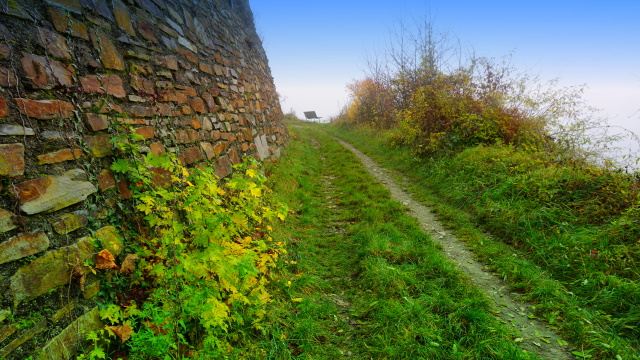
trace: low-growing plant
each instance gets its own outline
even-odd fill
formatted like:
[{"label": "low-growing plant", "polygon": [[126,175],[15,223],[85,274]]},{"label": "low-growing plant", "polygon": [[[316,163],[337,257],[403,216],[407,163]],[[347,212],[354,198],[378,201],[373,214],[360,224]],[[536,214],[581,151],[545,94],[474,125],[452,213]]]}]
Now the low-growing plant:
[{"label": "low-growing plant", "polygon": [[126,155],[113,163],[111,170],[126,177],[131,185],[137,213],[129,214],[132,218],[140,216],[142,220],[134,243],[128,245],[137,252],[130,262],[110,277],[111,282],[121,281],[123,277],[129,278],[129,286],[116,295],[113,303],[104,303],[100,313],[109,335],[118,337],[128,351],[130,359],[181,358],[216,358],[231,354],[242,331],[259,331],[271,296],[267,288],[280,255],[285,253],[283,243],[275,241],[270,235],[272,222],[284,219],[287,210],[284,206],[267,200],[266,179],[253,158],[246,158],[243,163],[234,166],[234,175],[223,184],[211,168],[206,166],[187,169],[173,153],[160,156],[141,153],[135,134],[123,126],[112,142]]}]

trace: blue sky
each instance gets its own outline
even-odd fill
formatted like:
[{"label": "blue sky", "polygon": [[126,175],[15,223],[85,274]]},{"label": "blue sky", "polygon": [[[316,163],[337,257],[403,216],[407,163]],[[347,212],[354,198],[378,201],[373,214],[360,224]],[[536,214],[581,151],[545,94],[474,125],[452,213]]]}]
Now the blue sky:
[{"label": "blue sky", "polygon": [[613,125],[620,125],[640,133],[640,113],[633,113],[640,108],[640,0],[552,0],[521,1],[463,0],[389,0],[385,1],[343,0],[308,1],[304,0],[250,0],[259,34],[263,40],[277,89],[283,98],[283,111],[294,109],[301,118],[303,111],[313,110],[325,118],[335,115],[349,101],[345,85],[364,76],[366,54],[380,53],[387,47],[392,29],[402,22],[406,23],[430,18],[438,31],[446,32],[460,41],[464,47],[473,48],[478,56],[499,57],[512,54],[512,62],[517,68],[545,79],[560,78],[562,85],[587,84],[586,98],[590,105],[603,109]]}]

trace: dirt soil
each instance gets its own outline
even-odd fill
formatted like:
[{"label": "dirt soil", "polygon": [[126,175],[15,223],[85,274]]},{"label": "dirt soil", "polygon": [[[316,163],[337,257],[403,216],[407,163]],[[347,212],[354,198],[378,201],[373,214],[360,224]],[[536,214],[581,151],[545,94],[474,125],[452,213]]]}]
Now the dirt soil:
[{"label": "dirt soil", "polygon": [[460,267],[472,280],[493,302],[494,312],[499,319],[508,324],[518,331],[521,336],[514,340],[519,343],[523,349],[538,354],[541,358],[557,360],[566,359],[575,359],[568,346],[563,346],[558,342],[562,340],[545,322],[528,317],[533,313],[530,305],[519,300],[519,294],[510,292],[507,285],[504,281],[487,270],[485,265],[475,260],[473,252],[469,250],[463,242],[459,240],[439,222],[434,213],[430,208],[415,201],[393,181],[387,170],[380,167],[370,158],[346,142],[336,139],[346,148],[352,151],[361,161],[368,171],[390,191],[393,199],[401,202],[408,207],[411,215],[418,219],[422,228],[432,235],[433,240],[442,245],[444,253]]}]

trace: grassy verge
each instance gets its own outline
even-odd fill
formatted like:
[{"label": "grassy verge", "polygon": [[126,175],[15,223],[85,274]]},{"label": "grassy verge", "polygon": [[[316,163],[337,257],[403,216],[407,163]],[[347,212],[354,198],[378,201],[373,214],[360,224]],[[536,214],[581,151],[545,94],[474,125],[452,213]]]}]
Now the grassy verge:
[{"label": "grassy verge", "polygon": [[488,300],[439,250],[429,237],[421,231],[416,220],[408,216],[404,207],[390,198],[388,191],[367,173],[353,154],[332,139],[308,126],[292,128],[294,136],[287,155],[272,169],[270,178],[274,192],[295,211],[277,237],[288,240],[289,255],[283,260],[288,263],[282,271],[266,326],[256,347],[264,359],[290,359],[299,358],[322,359],[352,358],[361,359],[534,359],[535,355],[524,352],[513,341],[515,335],[491,314]]},{"label": "grassy verge", "polygon": [[[447,224],[474,249],[480,259],[488,264],[516,290],[526,294],[527,299],[537,305],[537,315],[543,317],[581,350],[574,354],[580,358],[607,359],[640,359],[640,272],[636,262],[640,256],[633,206],[626,213],[617,210],[628,191],[633,191],[632,183],[627,178],[592,169],[579,168],[558,164],[532,154],[500,146],[477,146],[452,156],[429,160],[416,158],[405,148],[388,148],[381,136],[372,132],[327,126],[325,130],[344,138],[385,166],[401,172],[411,180],[409,186],[418,198],[434,206]],[[493,233],[493,237],[487,236],[484,232]]]}]

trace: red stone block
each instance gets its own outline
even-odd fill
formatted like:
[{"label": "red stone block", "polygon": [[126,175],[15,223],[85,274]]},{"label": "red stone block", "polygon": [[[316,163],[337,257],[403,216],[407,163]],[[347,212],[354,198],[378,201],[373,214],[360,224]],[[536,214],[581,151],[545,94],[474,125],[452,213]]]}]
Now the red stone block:
[{"label": "red stone block", "polygon": [[187,132],[190,142],[194,142],[202,140],[202,137],[199,132],[196,131],[192,129],[188,129]]},{"label": "red stone block", "polygon": [[110,123],[108,116],[100,114],[87,113],[86,116],[86,122],[93,132],[97,131],[104,130],[108,128]]},{"label": "red stone block", "polygon": [[146,94],[150,94],[154,95],[156,94],[154,81],[149,79],[134,75],[132,75],[130,83],[131,87],[139,92],[142,92]]},{"label": "red stone block", "polygon": [[50,153],[37,156],[38,161],[38,165],[50,164],[62,162],[71,160],[75,160],[79,158],[84,156],[82,150],[78,149],[72,149],[68,148],[64,149]]},{"label": "red stone block", "polygon": [[230,159],[233,164],[239,164],[240,162],[240,160],[237,149],[233,148],[231,148],[228,153],[228,155]]},{"label": "red stone block", "polygon": [[73,111],[75,108],[73,104],[69,102],[56,100],[33,100],[20,98],[16,98],[15,100],[18,106],[20,112],[28,116],[44,120],[58,118],[71,118],[73,115]]},{"label": "red stone block", "polygon": [[189,50],[181,49],[182,48],[178,49],[178,53],[186,57],[188,61],[193,62],[191,63],[197,64],[198,62],[198,60],[195,54]]},{"label": "red stone block", "polygon": [[20,143],[16,143],[14,144],[0,144],[0,175],[14,177],[23,175],[25,166],[24,157],[24,145]]},{"label": "red stone block", "polygon": [[8,115],[8,108],[6,102],[6,100],[0,94],[0,118],[9,116]]},{"label": "red stone block", "polygon": [[171,183],[172,176],[172,172],[168,170],[158,167],[150,168],[152,179],[153,184],[158,187],[163,188],[168,187]]},{"label": "red stone block", "polygon": [[184,150],[183,155],[184,161],[185,159],[186,164],[190,165],[202,159],[202,154],[199,147],[192,147]]},{"label": "red stone block", "polygon": [[140,135],[145,139],[149,139],[154,137],[155,136],[155,132],[154,127],[150,126],[145,127],[137,128],[135,130],[136,134]]},{"label": "red stone block", "polygon": [[55,60],[41,56],[25,53],[23,53],[22,64],[27,79],[31,80],[33,86],[37,88],[50,88],[57,85],[66,86],[72,86],[75,74],[75,70],[72,66],[64,64]]},{"label": "red stone block", "polygon": [[190,99],[189,102],[190,105],[193,110],[199,113],[205,113],[206,111],[204,104],[204,102],[202,98],[196,97],[197,98]]},{"label": "red stone block", "polygon": [[124,98],[126,95],[123,85],[122,79],[117,75],[104,75],[100,76],[94,75],[88,75],[81,78],[80,81],[85,91],[95,93],[102,94],[106,93],[118,98]]},{"label": "red stone block", "polygon": [[55,57],[66,59],[71,59],[71,54],[67,45],[65,37],[46,29],[38,27],[37,30],[37,40],[39,45],[41,46]]},{"label": "red stone block", "polygon": [[15,184],[11,187],[22,204],[34,200],[43,195],[46,194],[48,188],[51,183],[53,178],[50,176],[43,177]]},{"label": "red stone block", "polygon": [[223,151],[227,149],[228,145],[228,143],[226,142],[218,142],[214,147],[214,151],[216,155],[216,156],[221,154]]},{"label": "red stone block", "polygon": [[163,116],[175,116],[170,106],[166,104],[158,103],[155,107],[155,111],[158,115]]},{"label": "red stone block", "polygon": [[188,134],[185,130],[178,130],[176,131],[175,132],[175,139],[176,143],[180,144],[187,143],[190,141]]},{"label": "red stone block", "polygon": [[166,150],[163,144],[159,142],[157,142],[149,145],[150,149],[152,154],[156,156],[160,156],[166,153]]},{"label": "red stone block", "polygon": [[189,96],[194,97],[198,96],[197,91],[195,88],[187,86],[184,86],[183,89],[186,93]]},{"label": "red stone block", "polygon": [[120,177],[117,182],[116,184],[119,192],[119,197],[122,199],[127,199],[132,197],[133,195],[132,191],[130,190],[130,186],[128,181],[125,177]]},{"label": "red stone block", "polygon": [[215,164],[215,168],[214,172],[218,177],[222,178],[232,173],[232,164],[227,155],[221,157],[217,160]]},{"label": "red stone block", "polygon": [[150,23],[145,21],[138,21],[137,24],[137,28],[141,35],[149,41],[154,42],[152,43],[157,43],[158,41],[155,35],[155,30],[154,26]]},{"label": "red stone block", "polygon": [[98,177],[98,183],[100,190],[104,191],[115,187],[116,186],[116,182],[113,174],[111,170],[107,169],[103,169]]},{"label": "red stone block", "polygon": [[202,62],[200,62],[199,65],[200,70],[211,75],[213,75],[214,71],[213,72],[213,67],[209,65]]}]

